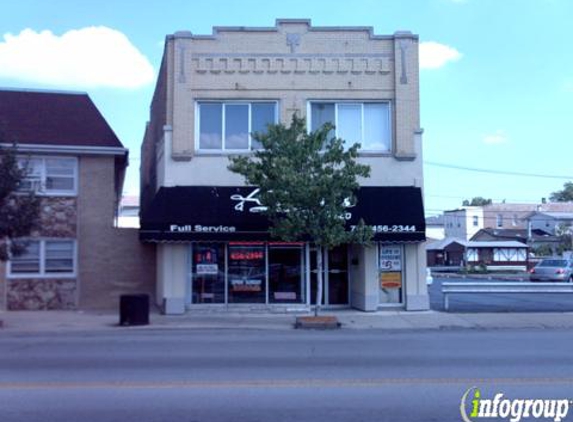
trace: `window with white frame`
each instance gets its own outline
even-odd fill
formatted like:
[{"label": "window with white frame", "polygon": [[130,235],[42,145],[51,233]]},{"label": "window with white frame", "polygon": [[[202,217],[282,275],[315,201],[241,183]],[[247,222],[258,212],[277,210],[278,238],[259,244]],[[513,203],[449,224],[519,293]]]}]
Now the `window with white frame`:
[{"label": "window with white frame", "polygon": [[503,226],[503,214],[497,214],[496,219],[496,227],[498,228],[502,228]]},{"label": "window with white frame", "polygon": [[198,118],[197,149],[201,151],[247,151],[261,148],[260,144],[252,138],[252,134],[256,132],[265,132],[268,124],[277,124],[277,102],[198,102],[197,108]]},{"label": "window with white frame", "polygon": [[324,123],[329,122],[335,125],[335,131],[332,135],[342,139],[351,144],[358,142],[361,146],[361,151],[386,152],[391,151],[391,115],[389,102],[332,102],[314,101],[310,103],[309,123],[308,127],[313,131],[321,127]]},{"label": "window with white frame", "polygon": [[20,191],[33,191],[40,194],[53,195],[72,195],[76,193],[77,185],[77,159],[73,157],[18,157],[19,165],[26,170],[26,175],[19,188]]},{"label": "window with white frame", "polygon": [[64,276],[75,275],[76,257],[76,241],[67,239],[43,239],[41,240],[29,240],[25,251],[21,254],[12,258],[9,263],[9,274],[12,276]]}]

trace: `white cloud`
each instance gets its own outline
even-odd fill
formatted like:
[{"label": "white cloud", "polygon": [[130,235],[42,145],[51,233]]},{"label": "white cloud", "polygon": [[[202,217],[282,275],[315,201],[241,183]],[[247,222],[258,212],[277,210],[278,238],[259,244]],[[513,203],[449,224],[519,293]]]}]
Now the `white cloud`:
[{"label": "white cloud", "polygon": [[65,87],[78,87],[83,88],[94,87],[137,88],[151,83],[154,79],[154,70],[148,59],[135,47],[123,33],[107,27],[100,26],[68,31],[59,37],[48,30],[37,32],[31,29],[25,29],[17,35],[5,34],[0,43],[0,77]]},{"label": "white cloud", "polygon": [[508,137],[502,130],[498,130],[494,133],[485,135],[483,138],[483,142],[487,144],[499,144],[504,143],[508,141]]},{"label": "white cloud", "polygon": [[452,47],[432,41],[420,43],[420,68],[425,69],[437,69],[452,61],[457,61],[463,56],[459,51]]}]

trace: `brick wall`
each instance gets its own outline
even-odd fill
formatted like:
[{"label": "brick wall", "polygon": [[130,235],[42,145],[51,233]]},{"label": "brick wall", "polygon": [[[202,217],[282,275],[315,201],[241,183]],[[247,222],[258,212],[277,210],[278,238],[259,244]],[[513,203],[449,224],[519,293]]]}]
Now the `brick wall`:
[{"label": "brick wall", "polygon": [[151,303],[155,303],[155,245],[140,243],[138,237],[138,229],[116,228],[110,228],[101,235],[106,238],[107,248],[100,249],[98,253],[83,257],[80,283],[79,305],[80,309],[117,309],[119,305],[119,298],[122,294],[137,293],[144,293],[149,294]]},{"label": "brick wall", "polygon": [[[0,280],[0,309],[13,310],[34,310],[73,309],[77,304],[77,277],[32,277],[6,278],[6,265],[1,265],[0,269],[1,273]],[[77,239],[77,199],[73,197],[41,197],[40,210],[40,226],[30,234],[30,238],[54,238]]]},{"label": "brick wall", "polygon": [[79,307],[85,309],[117,307],[119,294],[125,293],[152,293],[154,289],[155,267],[154,245],[140,245],[137,229],[119,229],[114,227],[114,161],[113,157],[82,157],[80,168],[80,185],[78,201],[79,287]]}]

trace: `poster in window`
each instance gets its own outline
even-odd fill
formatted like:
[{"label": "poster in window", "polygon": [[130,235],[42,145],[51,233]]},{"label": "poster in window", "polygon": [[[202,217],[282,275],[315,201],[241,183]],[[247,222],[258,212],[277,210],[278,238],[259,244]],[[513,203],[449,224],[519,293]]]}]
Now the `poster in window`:
[{"label": "poster in window", "polygon": [[401,272],[380,272],[380,289],[398,289],[402,287],[402,276]]},{"label": "poster in window", "polygon": [[380,272],[402,272],[402,250],[401,246],[391,245],[393,246],[381,246],[380,251]]}]

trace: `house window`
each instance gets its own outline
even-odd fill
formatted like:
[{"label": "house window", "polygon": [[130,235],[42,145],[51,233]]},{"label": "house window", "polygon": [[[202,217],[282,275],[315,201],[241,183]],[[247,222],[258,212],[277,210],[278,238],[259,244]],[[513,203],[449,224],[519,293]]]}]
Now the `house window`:
[{"label": "house window", "polygon": [[19,190],[26,192],[33,191],[39,194],[50,195],[75,195],[77,187],[77,159],[72,157],[19,157],[19,163],[20,167],[26,169],[27,174],[20,184]]},{"label": "house window", "polygon": [[55,276],[53,277],[75,275],[76,249],[76,244],[74,240],[59,240],[37,240],[29,241],[25,252],[18,256],[12,258],[9,264],[9,275],[17,277],[44,276],[42,277]]},{"label": "house window", "polygon": [[502,214],[498,214],[496,217],[496,227],[498,228],[502,228],[503,226],[503,216]]},{"label": "house window", "polygon": [[473,225],[474,227],[478,227],[479,222],[478,221],[478,216],[473,216]]},{"label": "house window", "polygon": [[254,132],[265,132],[268,124],[277,124],[277,102],[198,102],[198,114],[198,149],[202,151],[246,151],[261,148],[260,144],[251,137]]},{"label": "house window", "polygon": [[518,215],[516,214],[513,215],[512,224],[513,226],[517,226],[518,224]]},{"label": "house window", "polygon": [[335,129],[332,135],[345,140],[349,145],[357,142],[361,144],[361,152],[390,152],[391,145],[390,102],[369,102],[359,103],[343,102],[339,103],[331,102],[310,102],[310,121],[308,126],[312,131],[316,130],[328,121],[335,125]]}]

